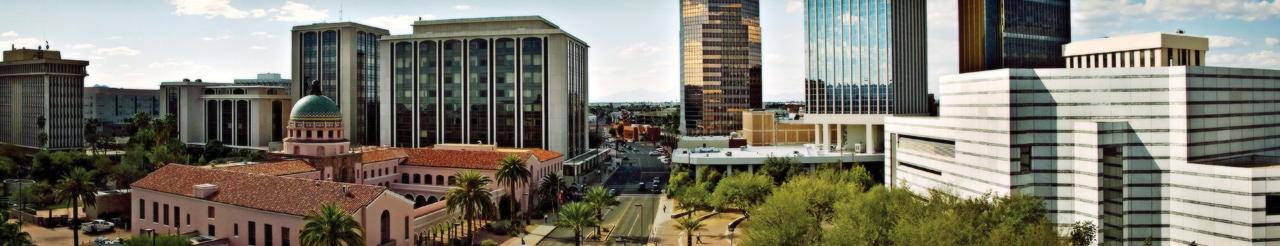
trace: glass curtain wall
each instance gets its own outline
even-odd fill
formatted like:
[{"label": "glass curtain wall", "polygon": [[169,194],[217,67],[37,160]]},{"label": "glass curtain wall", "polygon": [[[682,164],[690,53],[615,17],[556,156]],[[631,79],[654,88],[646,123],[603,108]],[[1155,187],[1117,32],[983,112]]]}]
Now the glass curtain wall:
[{"label": "glass curtain wall", "polygon": [[468,104],[469,112],[467,125],[470,130],[468,143],[492,144],[489,138],[489,118],[490,92],[491,90],[489,80],[490,65],[489,52],[489,43],[487,39],[471,39],[468,43],[467,58]]},{"label": "glass curtain wall", "polygon": [[424,147],[431,146],[437,143],[439,135],[438,124],[438,97],[439,83],[438,77],[440,67],[438,57],[438,51],[437,42],[433,41],[423,41],[419,43],[418,76],[418,113],[419,117],[418,134],[419,139],[418,147]]}]

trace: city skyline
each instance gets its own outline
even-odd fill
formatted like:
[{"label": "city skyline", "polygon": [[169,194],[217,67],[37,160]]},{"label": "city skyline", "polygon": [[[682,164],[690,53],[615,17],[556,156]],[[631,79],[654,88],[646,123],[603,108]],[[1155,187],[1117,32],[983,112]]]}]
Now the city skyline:
[{"label": "city skyline", "polygon": [[[678,2],[648,1],[573,1],[569,2],[445,1],[426,3],[392,1],[369,4],[335,1],[277,1],[255,2],[216,0],[196,1],[168,1],[107,3],[89,2],[17,2],[0,11],[6,23],[31,23],[0,27],[0,44],[33,47],[48,41],[68,58],[91,61],[85,86],[100,84],[114,87],[155,89],[160,82],[201,78],[208,81],[228,81],[266,72],[279,73],[288,78],[294,78],[290,71],[288,29],[293,26],[321,22],[351,21],[390,29],[393,34],[408,34],[408,24],[417,18],[436,19],[522,15],[540,15],[576,33],[591,44],[595,55],[588,65],[590,77],[595,77],[590,90],[590,102],[645,101],[679,101]],[[1280,3],[1241,0],[1212,3],[1076,1],[1072,5],[1072,40],[1079,40],[1151,31],[1172,32],[1182,29],[1191,34],[1209,37],[1214,50],[1207,55],[1208,63],[1217,66],[1268,68],[1280,67],[1280,33],[1265,30],[1280,23]],[[800,101],[803,96],[803,17],[800,0],[761,0],[764,75],[764,101]],[[932,0],[928,2],[929,91],[936,91],[938,77],[958,72],[956,25],[956,1]],[[76,18],[40,18],[50,16],[96,16],[95,21],[85,22]],[[123,11],[101,12],[97,10],[109,7]],[[399,4],[405,8],[379,7]]]}]

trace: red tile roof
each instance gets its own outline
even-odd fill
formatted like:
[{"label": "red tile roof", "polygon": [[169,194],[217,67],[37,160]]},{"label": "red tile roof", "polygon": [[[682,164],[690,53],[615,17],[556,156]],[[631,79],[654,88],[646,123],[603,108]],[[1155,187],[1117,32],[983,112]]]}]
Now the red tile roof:
[{"label": "red tile roof", "polygon": [[408,156],[402,149],[398,148],[392,148],[390,149],[383,149],[367,151],[361,153],[362,159],[362,163],[369,163],[388,160],[400,158],[407,158]]},{"label": "red tile roof", "polygon": [[527,150],[530,150],[539,160],[544,162],[552,159],[564,156],[560,152],[551,151],[539,148],[531,148]]},{"label": "red tile roof", "polygon": [[415,149],[401,149],[409,158],[404,164],[409,165],[433,167],[496,170],[498,161],[509,155],[515,155],[523,160],[527,160],[532,154],[528,152],[479,151],[473,150],[447,150],[423,148]]},{"label": "red tile roof", "polygon": [[[249,208],[300,216],[305,216],[325,203],[332,202],[337,204],[347,212],[352,213],[369,204],[385,191],[384,187],[376,186],[263,175],[228,171],[196,167],[178,164],[169,164],[130,185],[135,189],[143,189],[189,197],[193,197],[193,186],[200,184],[212,184],[218,187],[217,192],[204,199],[210,201]],[[342,192],[344,184],[347,188],[347,193]]]},{"label": "red tile roof", "polygon": [[246,173],[276,176],[280,176],[308,172],[316,171],[316,169],[306,162],[301,160],[286,160],[284,161],[241,165],[221,167],[216,168],[222,170]]}]

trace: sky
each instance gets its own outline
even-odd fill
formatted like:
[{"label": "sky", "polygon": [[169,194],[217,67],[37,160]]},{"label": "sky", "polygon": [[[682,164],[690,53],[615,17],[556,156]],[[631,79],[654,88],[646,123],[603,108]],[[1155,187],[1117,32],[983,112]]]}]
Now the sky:
[{"label": "sky", "polygon": [[[322,22],[352,21],[390,29],[392,34],[408,34],[413,20],[525,15],[541,15],[589,44],[590,101],[679,101],[678,30],[679,0],[371,0],[361,1],[327,0],[126,0],[111,1],[89,0],[43,1],[7,1],[0,10],[0,45],[6,49],[11,45],[33,47],[47,42],[66,58],[90,60],[85,86],[100,85],[128,88],[157,88],[160,82],[200,78],[206,81],[227,82],[236,78],[252,78],[258,73],[279,73],[290,78],[289,30],[292,26]],[[1082,40],[1136,33],[1184,31],[1188,34],[1210,37],[1207,65],[1280,69],[1280,3],[1274,0],[1076,0],[1072,2],[1072,40]],[[802,0],[761,0],[764,101],[802,100],[804,61]],[[927,0],[930,89],[936,90],[937,77],[957,73],[956,0]]]}]

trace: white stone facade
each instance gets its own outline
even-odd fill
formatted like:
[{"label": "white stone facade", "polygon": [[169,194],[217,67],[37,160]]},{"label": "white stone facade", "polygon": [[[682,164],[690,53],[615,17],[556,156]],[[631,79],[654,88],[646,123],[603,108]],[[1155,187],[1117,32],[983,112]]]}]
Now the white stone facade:
[{"label": "white stone facade", "polygon": [[1103,244],[1139,243],[1148,238],[1161,243],[1223,245],[1262,244],[1280,242],[1280,179],[1280,114],[1280,71],[1213,67],[1157,67],[1149,68],[1043,69],[1003,69],[942,77],[939,117],[890,117],[886,119],[886,183],[922,192],[928,189],[948,190],[967,198],[985,193],[1005,194],[1016,191],[1042,197],[1051,220],[1061,225],[1090,220],[1100,226]]}]

